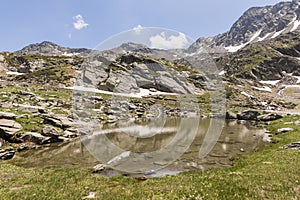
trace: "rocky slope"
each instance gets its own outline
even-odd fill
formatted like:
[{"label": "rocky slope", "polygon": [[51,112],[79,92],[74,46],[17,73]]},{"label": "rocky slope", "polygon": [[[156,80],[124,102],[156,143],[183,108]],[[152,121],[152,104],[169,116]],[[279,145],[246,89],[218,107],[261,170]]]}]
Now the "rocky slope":
[{"label": "rocky slope", "polygon": [[281,2],[273,6],[257,7],[251,8],[244,13],[233,25],[230,30],[226,32],[213,37],[205,38],[200,38],[188,49],[189,53],[197,52],[198,49],[203,46],[216,52],[223,51],[235,52],[250,43],[253,43],[276,37],[280,35],[285,33],[292,32],[300,28],[300,0],[294,0],[290,2]]}]

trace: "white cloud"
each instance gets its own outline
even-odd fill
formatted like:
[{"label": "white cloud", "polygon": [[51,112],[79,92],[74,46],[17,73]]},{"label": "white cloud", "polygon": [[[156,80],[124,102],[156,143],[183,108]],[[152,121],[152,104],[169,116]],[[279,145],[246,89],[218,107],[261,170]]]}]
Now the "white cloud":
[{"label": "white cloud", "polygon": [[133,30],[136,34],[140,34],[143,28],[141,25],[137,25],[137,26],[133,28]]},{"label": "white cloud", "polygon": [[151,37],[150,38],[151,47],[153,48],[166,49],[172,49],[183,48],[188,44],[188,40],[185,34],[181,33],[180,32],[178,36],[172,35],[168,37],[166,36],[165,32],[163,32],[159,34]]},{"label": "white cloud", "polygon": [[86,28],[89,24],[84,21],[83,17],[79,14],[74,17],[72,18],[76,21],[73,23],[74,28],[78,30],[81,30],[82,28]]}]

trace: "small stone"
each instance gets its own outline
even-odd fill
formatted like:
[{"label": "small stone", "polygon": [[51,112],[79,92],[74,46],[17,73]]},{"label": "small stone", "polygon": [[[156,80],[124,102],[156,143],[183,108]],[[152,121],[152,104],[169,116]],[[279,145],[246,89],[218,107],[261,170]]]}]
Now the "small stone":
[{"label": "small stone", "polygon": [[292,128],[282,128],[277,130],[278,133],[282,133],[289,132],[295,130]]},{"label": "small stone", "polygon": [[23,144],[19,147],[18,147],[17,151],[20,152],[24,151],[29,149],[29,147],[25,144]]},{"label": "small stone", "polygon": [[101,164],[99,164],[93,167],[93,173],[97,173],[102,171],[105,170],[106,166],[107,165]]},{"label": "small stone", "polygon": [[0,150],[0,160],[8,160],[13,158],[15,154],[15,151],[13,150],[7,150],[9,151],[5,151],[1,152]]},{"label": "small stone", "polygon": [[299,142],[295,142],[284,146],[283,148],[286,149],[290,149],[299,150],[300,152],[300,140]]}]

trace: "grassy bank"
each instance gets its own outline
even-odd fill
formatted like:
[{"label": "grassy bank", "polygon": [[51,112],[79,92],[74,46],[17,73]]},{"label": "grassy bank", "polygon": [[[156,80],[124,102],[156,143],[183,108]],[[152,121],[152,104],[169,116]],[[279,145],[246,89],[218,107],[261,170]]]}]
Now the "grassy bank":
[{"label": "grassy bank", "polygon": [[[125,177],[114,177],[109,179],[96,174],[92,174],[89,169],[76,168],[70,169],[27,169],[6,164],[0,162],[0,199],[31,199],[81,199],[86,196],[91,192],[95,192],[95,199],[207,199],[299,199],[300,193],[300,175],[299,171],[300,161],[300,151],[283,149],[281,147],[292,142],[300,141],[300,127],[286,122],[292,122],[300,120],[300,117],[290,116],[282,120],[278,120],[268,125],[268,129],[274,134],[274,141],[267,147],[259,149],[257,152],[234,159],[234,167],[225,169],[216,169],[206,172],[187,172],[174,176],[169,176],[162,178],[150,179],[143,181]],[[289,127],[296,129],[294,131],[286,133],[275,134],[278,128]]]}]

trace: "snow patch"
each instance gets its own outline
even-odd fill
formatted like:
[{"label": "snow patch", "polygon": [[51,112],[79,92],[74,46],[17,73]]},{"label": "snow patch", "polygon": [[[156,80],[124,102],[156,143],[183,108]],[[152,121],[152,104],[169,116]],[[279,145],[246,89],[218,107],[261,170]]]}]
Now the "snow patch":
[{"label": "snow patch", "polygon": [[242,93],[241,91],[241,94],[249,98],[253,98],[255,97],[243,91]]},{"label": "snow patch", "polygon": [[272,89],[270,87],[264,86],[262,87],[264,88],[254,87],[254,86],[251,88],[261,91],[268,92],[272,92]]},{"label": "snow patch", "polygon": [[241,49],[247,45],[247,42],[246,44],[242,44],[238,46],[229,46],[224,48],[227,50],[227,51],[233,53],[231,52],[235,52]]},{"label": "snow patch", "polygon": [[270,38],[275,38],[281,34],[283,32],[284,32],[285,29],[283,29],[279,31],[274,33],[274,35]]},{"label": "snow patch", "polygon": [[251,37],[250,41],[246,44],[253,42],[251,41],[253,41],[261,34],[262,30],[262,29],[258,31]]},{"label": "snow patch", "polygon": [[258,39],[258,41],[263,41],[271,35],[273,33],[268,33],[263,37]]},{"label": "snow patch", "polygon": [[64,56],[72,57],[75,56],[79,55],[79,53],[70,53],[64,52],[63,55]]},{"label": "snow patch", "polygon": [[294,23],[293,28],[289,31],[292,32],[294,31],[297,30],[298,26],[299,28],[300,22],[299,20],[295,20]]},{"label": "snow patch", "polygon": [[263,84],[276,85],[281,81],[279,80],[271,80],[267,81],[258,81]]},{"label": "snow patch", "polygon": [[293,76],[293,77],[298,79],[296,83],[298,83],[296,84],[300,83],[300,76]]},{"label": "snow patch", "polygon": [[218,75],[222,76],[223,75],[227,72],[223,70],[222,70]]},{"label": "snow patch", "polygon": [[9,75],[23,75],[24,73],[15,72],[11,71],[7,71],[6,74]]},{"label": "snow patch", "polygon": [[65,87],[65,89],[75,90],[89,92],[93,93],[106,94],[120,96],[128,97],[141,98],[144,96],[155,95],[178,95],[173,93],[168,93],[159,91],[155,92],[152,92],[148,89],[146,89],[140,88],[140,91],[137,93],[128,93],[130,94],[122,93],[116,93],[103,90],[95,89],[96,88],[91,88],[79,86],[74,86],[76,87]]},{"label": "snow patch", "polygon": [[250,39],[249,41],[243,44],[236,46],[230,46],[224,48],[229,52],[235,52],[246,46],[248,44],[252,42],[261,34],[262,30],[262,29],[258,31],[254,33],[254,34]]}]

